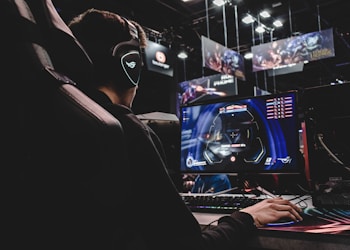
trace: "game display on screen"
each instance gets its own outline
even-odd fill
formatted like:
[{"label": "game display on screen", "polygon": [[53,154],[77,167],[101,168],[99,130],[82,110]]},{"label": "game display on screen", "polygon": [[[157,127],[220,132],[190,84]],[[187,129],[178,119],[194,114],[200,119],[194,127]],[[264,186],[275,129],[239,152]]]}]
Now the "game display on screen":
[{"label": "game display on screen", "polygon": [[184,81],[179,83],[177,93],[176,107],[177,112],[176,115],[180,118],[180,107],[181,105],[212,100],[224,97],[233,96],[237,95],[238,93],[237,83],[235,82],[234,77],[230,75],[220,74],[215,74],[213,75],[207,76]]},{"label": "game display on screen", "polygon": [[205,100],[219,98],[225,96],[232,96],[238,94],[237,85],[234,80],[233,76],[229,75],[219,74],[215,74],[209,76],[187,80],[179,83],[178,90],[178,96],[179,104],[183,104],[192,103]]},{"label": "game display on screen", "polygon": [[300,155],[299,146],[299,124],[296,108],[297,97],[295,91],[280,94],[259,96],[238,99],[233,97],[215,101],[193,105],[181,106],[181,161],[180,168],[183,173],[225,173],[230,174],[245,173],[300,173],[300,165],[298,161]]}]

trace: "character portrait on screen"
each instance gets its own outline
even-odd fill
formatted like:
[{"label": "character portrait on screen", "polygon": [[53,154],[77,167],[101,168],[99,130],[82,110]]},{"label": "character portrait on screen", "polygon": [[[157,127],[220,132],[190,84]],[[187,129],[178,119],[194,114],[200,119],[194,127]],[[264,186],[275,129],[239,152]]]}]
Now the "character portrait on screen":
[{"label": "character portrait on screen", "polygon": [[[298,143],[296,133],[291,131],[298,131],[291,126],[295,126],[295,122],[288,122],[288,120],[295,121],[288,108],[285,110],[276,112],[269,108],[275,104],[276,100],[265,100],[262,98],[255,98],[233,102],[211,103],[212,104],[184,107],[182,110],[182,140],[181,146],[182,152],[181,167],[190,171],[200,170],[209,172],[262,171],[283,171],[289,168],[296,168],[294,161],[296,159],[298,151]],[[280,106],[282,102],[289,102],[292,100],[287,98],[278,101]]]}]

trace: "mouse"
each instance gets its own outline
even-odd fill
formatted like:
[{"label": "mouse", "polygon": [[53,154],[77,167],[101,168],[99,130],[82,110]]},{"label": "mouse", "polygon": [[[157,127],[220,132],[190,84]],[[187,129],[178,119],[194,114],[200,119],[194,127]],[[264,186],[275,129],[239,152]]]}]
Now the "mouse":
[{"label": "mouse", "polygon": [[[286,217],[288,218],[282,218],[274,222],[266,224],[268,225],[266,226],[287,226],[295,224],[300,222],[302,221],[294,221],[290,218]],[[303,219],[303,222],[307,216],[304,212],[301,212],[299,213]]]},{"label": "mouse", "polygon": [[299,222],[294,221],[289,218],[282,218],[274,222],[266,224],[266,226],[287,226],[292,225]]}]

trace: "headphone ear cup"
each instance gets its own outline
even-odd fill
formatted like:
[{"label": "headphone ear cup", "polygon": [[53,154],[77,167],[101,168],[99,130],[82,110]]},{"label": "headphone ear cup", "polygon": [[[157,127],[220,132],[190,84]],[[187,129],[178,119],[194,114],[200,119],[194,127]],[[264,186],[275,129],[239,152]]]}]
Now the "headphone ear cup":
[{"label": "headphone ear cup", "polygon": [[131,88],[137,86],[139,82],[142,66],[142,59],[138,41],[134,39],[126,42],[122,42],[118,44],[112,48],[112,73],[117,82],[118,86],[125,88]]}]

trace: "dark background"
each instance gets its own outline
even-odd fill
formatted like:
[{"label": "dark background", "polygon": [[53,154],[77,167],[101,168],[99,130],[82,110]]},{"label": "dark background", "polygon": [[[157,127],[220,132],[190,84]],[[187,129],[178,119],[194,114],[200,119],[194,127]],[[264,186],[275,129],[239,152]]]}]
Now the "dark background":
[{"label": "dark background", "polygon": [[[253,0],[228,0],[224,8],[213,5],[212,0],[194,0],[187,2],[179,0],[52,0],[64,20],[68,21],[74,16],[88,8],[95,8],[111,10],[136,21],[143,25],[150,39],[169,47],[176,52],[185,49],[189,54],[189,58],[185,62],[177,58],[173,77],[165,76],[144,70],[142,77],[139,92],[134,104],[134,112],[143,113],[158,111],[176,113],[176,107],[175,103],[177,84],[182,81],[213,74],[210,70],[203,68],[202,64],[200,36],[203,35],[228,47],[243,54],[249,50],[251,46],[269,42],[273,40],[279,40],[295,35],[299,35],[330,28],[334,29],[334,43],[336,56],[306,64],[302,72],[288,74],[271,77],[264,71],[255,73],[251,72],[251,61],[245,60],[247,81],[238,81],[238,87],[239,95],[251,95],[255,86],[273,93],[294,89],[301,90],[309,87],[327,85],[339,79],[344,80],[350,80],[350,41],[349,28],[350,18],[346,0]],[[256,17],[261,9],[268,9],[273,17],[269,20],[282,19],[284,26],[280,28],[276,28],[273,33],[266,33],[261,36],[254,32],[251,25],[244,24],[241,20],[245,14],[249,13]],[[272,27],[271,21],[260,20],[266,25]]]}]

